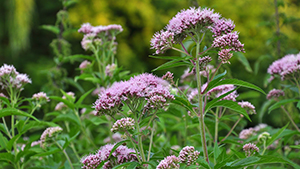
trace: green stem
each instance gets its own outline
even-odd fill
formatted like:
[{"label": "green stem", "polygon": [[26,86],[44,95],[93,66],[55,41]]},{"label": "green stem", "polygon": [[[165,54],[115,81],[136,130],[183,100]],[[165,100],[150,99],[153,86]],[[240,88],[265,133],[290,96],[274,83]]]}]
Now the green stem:
[{"label": "green stem", "polygon": [[264,145],[264,149],[261,155],[265,155],[264,154],[267,148],[266,145],[266,140],[262,141],[264,142],[263,145]]},{"label": "green stem", "polygon": [[62,146],[61,148],[61,144],[60,146],[55,140],[56,145],[62,150],[67,160],[70,165],[71,169],[75,169],[74,168],[70,159],[67,153],[66,154],[65,148],[64,150]]},{"label": "green stem", "polygon": [[133,138],[130,136],[128,132],[126,133],[127,137],[129,137],[132,144],[135,150],[139,163],[142,164],[142,163],[139,157],[138,156],[138,152],[139,152],[137,148],[136,147],[135,143],[133,142]]},{"label": "green stem", "polygon": [[155,125],[153,121],[153,127],[151,131],[151,133],[149,147],[147,161],[149,161],[150,160],[151,150],[153,142],[153,138]]},{"label": "green stem", "polygon": [[220,143],[226,140],[228,137],[232,132],[237,125],[240,121],[242,118],[242,116],[239,116],[241,117],[237,120],[239,121],[236,121],[236,122],[231,129],[227,134],[219,143]]},{"label": "green stem", "polygon": [[172,49],[179,52],[189,56],[192,57],[189,53],[185,53],[187,52],[181,50],[174,47],[170,48]]},{"label": "green stem", "polygon": [[200,127],[200,131],[202,146],[203,151],[205,160],[209,163],[209,161],[207,149],[205,134],[205,130],[204,115],[203,99],[203,95],[201,93],[201,79],[200,74],[199,57],[200,57],[198,53],[199,53],[200,48],[200,44],[198,43],[197,42],[196,55],[196,76],[197,80],[198,96],[199,109],[198,118]]},{"label": "green stem", "polygon": [[134,113],[135,123],[138,134],[138,145],[139,151],[141,155],[143,163],[144,162],[146,162],[146,160],[143,148],[142,140],[140,131],[140,127],[137,121],[138,119],[135,112],[132,113]]},{"label": "green stem", "polygon": [[295,128],[296,128],[299,133],[300,131],[300,130],[290,115],[286,109],[282,106],[281,107],[282,109],[288,117],[292,123]]},{"label": "green stem", "polygon": [[4,117],[2,117],[3,122],[5,129],[7,132],[7,134],[11,140],[12,137],[9,130],[8,129],[6,122]]},{"label": "green stem", "polygon": [[215,133],[214,142],[217,143],[218,141],[218,130],[219,116],[219,108],[218,106],[216,111],[215,118]]}]

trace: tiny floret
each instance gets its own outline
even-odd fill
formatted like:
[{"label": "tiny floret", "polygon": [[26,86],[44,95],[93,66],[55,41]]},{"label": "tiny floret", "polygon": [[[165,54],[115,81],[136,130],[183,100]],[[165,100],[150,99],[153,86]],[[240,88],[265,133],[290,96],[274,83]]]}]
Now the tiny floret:
[{"label": "tiny floret", "polygon": [[241,43],[238,39],[238,34],[237,32],[233,32],[231,33],[225,34],[221,36],[219,36],[215,38],[214,39],[212,46],[216,48],[227,49],[227,48],[233,50],[231,51],[241,52],[245,52],[244,49],[244,44]]}]

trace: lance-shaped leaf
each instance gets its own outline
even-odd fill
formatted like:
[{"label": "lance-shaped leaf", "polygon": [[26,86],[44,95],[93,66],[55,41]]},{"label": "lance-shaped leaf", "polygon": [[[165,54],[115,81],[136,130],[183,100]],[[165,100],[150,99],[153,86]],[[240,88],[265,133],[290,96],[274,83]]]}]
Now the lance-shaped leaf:
[{"label": "lance-shaped leaf", "polygon": [[273,110],[279,108],[284,105],[290,103],[297,102],[300,100],[296,99],[284,99],[286,100],[282,100],[274,104],[270,107],[269,106],[268,113],[269,113]]},{"label": "lance-shaped leaf", "polygon": [[35,120],[35,121],[39,121],[38,119],[31,115],[27,113],[17,109],[13,108],[4,108],[6,109],[1,109],[0,112],[0,118],[3,117],[7,116],[16,115],[22,116],[29,117]]}]

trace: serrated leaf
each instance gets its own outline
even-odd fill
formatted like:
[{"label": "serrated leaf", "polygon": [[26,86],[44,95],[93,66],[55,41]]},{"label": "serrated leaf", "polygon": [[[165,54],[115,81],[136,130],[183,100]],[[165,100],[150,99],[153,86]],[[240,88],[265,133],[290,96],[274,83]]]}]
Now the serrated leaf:
[{"label": "serrated leaf", "polygon": [[47,30],[55,34],[59,34],[60,31],[59,28],[53,25],[43,25],[39,27],[46,30]]},{"label": "serrated leaf", "polygon": [[266,94],[263,90],[256,86],[252,84],[241,80],[235,79],[224,79],[226,80],[222,80],[217,83],[211,85],[210,83],[207,88],[208,88],[207,91],[209,91],[209,90],[214,88],[215,87],[222,85],[228,84],[232,84],[232,85],[244,87],[256,90],[266,95]]},{"label": "serrated leaf", "polygon": [[269,106],[268,113],[269,113],[273,110],[279,108],[284,105],[290,103],[297,102],[300,100],[296,99],[284,99],[286,100],[282,100],[276,103],[270,107]]},{"label": "serrated leaf", "polygon": [[251,73],[253,72],[251,67],[247,59],[242,52],[236,52],[232,54],[235,56],[233,57],[237,57],[239,61],[243,64],[246,70],[247,71]]}]

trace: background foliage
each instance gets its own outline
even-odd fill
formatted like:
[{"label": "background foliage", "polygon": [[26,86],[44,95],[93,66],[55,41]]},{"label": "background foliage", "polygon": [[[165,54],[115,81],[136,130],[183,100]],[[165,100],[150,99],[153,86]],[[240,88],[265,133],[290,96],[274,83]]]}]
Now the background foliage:
[{"label": "background foliage", "polygon": [[[186,0],[132,0],[128,1],[122,0],[89,0],[91,1],[78,0],[72,7],[68,9],[72,27],[75,29],[63,37],[71,44],[72,54],[85,53],[80,44],[82,37],[76,30],[84,23],[88,22],[95,26],[99,25],[118,24],[122,25],[124,31],[118,36],[118,48],[117,57],[120,65],[134,73],[149,72],[156,67],[162,64],[165,60],[154,59],[149,57],[154,51],[150,49],[150,40],[154,32],[158,31],[179,11],[190,6],[205,6],[214,9],[225,17],[234,20],[236,25],[236,30],[240,32],[240,41],[245,44],[245,56],[248,60],[251,66],[245,71],[245,66],[239,61],[239,57],[233,57],[227,71],[235,78],[248,81],[257,85],[267,91],[276,86],[276,81],[267,87],[264,83],[265,81],[266,70],[273,61],[289,53],[298,53],[300,48],[299,30],[300,26],[299,18],[300,14],[300,2],[296,0],[267,0],[263,1],[259,0],[246,0],[242,1],[228,0],[200,0],[196,1]],[[54,66],[53,58],[54,54],[49,46],[51,42],[56,36],[41,28],[41,25],[51,25],[55,24],[56,19],[56,14],[62,7],[59,0],[50,1],[16,0],[0,1],[1,16],[0,14],[0,55],[1,63],[13,64],[19,71],[29,74],[30,78],[34,79],[33,84],[27,86],[23,94],[30,96],[34,93],[40,91],[40,87],[48,81],[47,76],[47,71]],[[263,96],[257,93],[250,93],[242,95],[255,105],[259,114],[264,101],[266,100]],[[273,116],[268,116],[268,119],[263,119],[264,122],[274,126],[284,126],[287,119],[274,111]],[[81,73],[77,70],[79,63],[75,62],[72,64],[63,64],[69,77]],[[185,68],[173,70],[175,76],[179,77]],[[159,71],[155,74],[162,75],[166,71]],[[169,50],[165,55],[174,55]],[[258,121],[259,118],[257,114],[254,121]],[[276,26],[276,20],[279,20],[279,26]],[[276,14],[276,4],[277,2],[278,14]],[[299,115],[295,114],[292,116],[296,117]],[[279,40],[280,46],[277,45]]]}]

